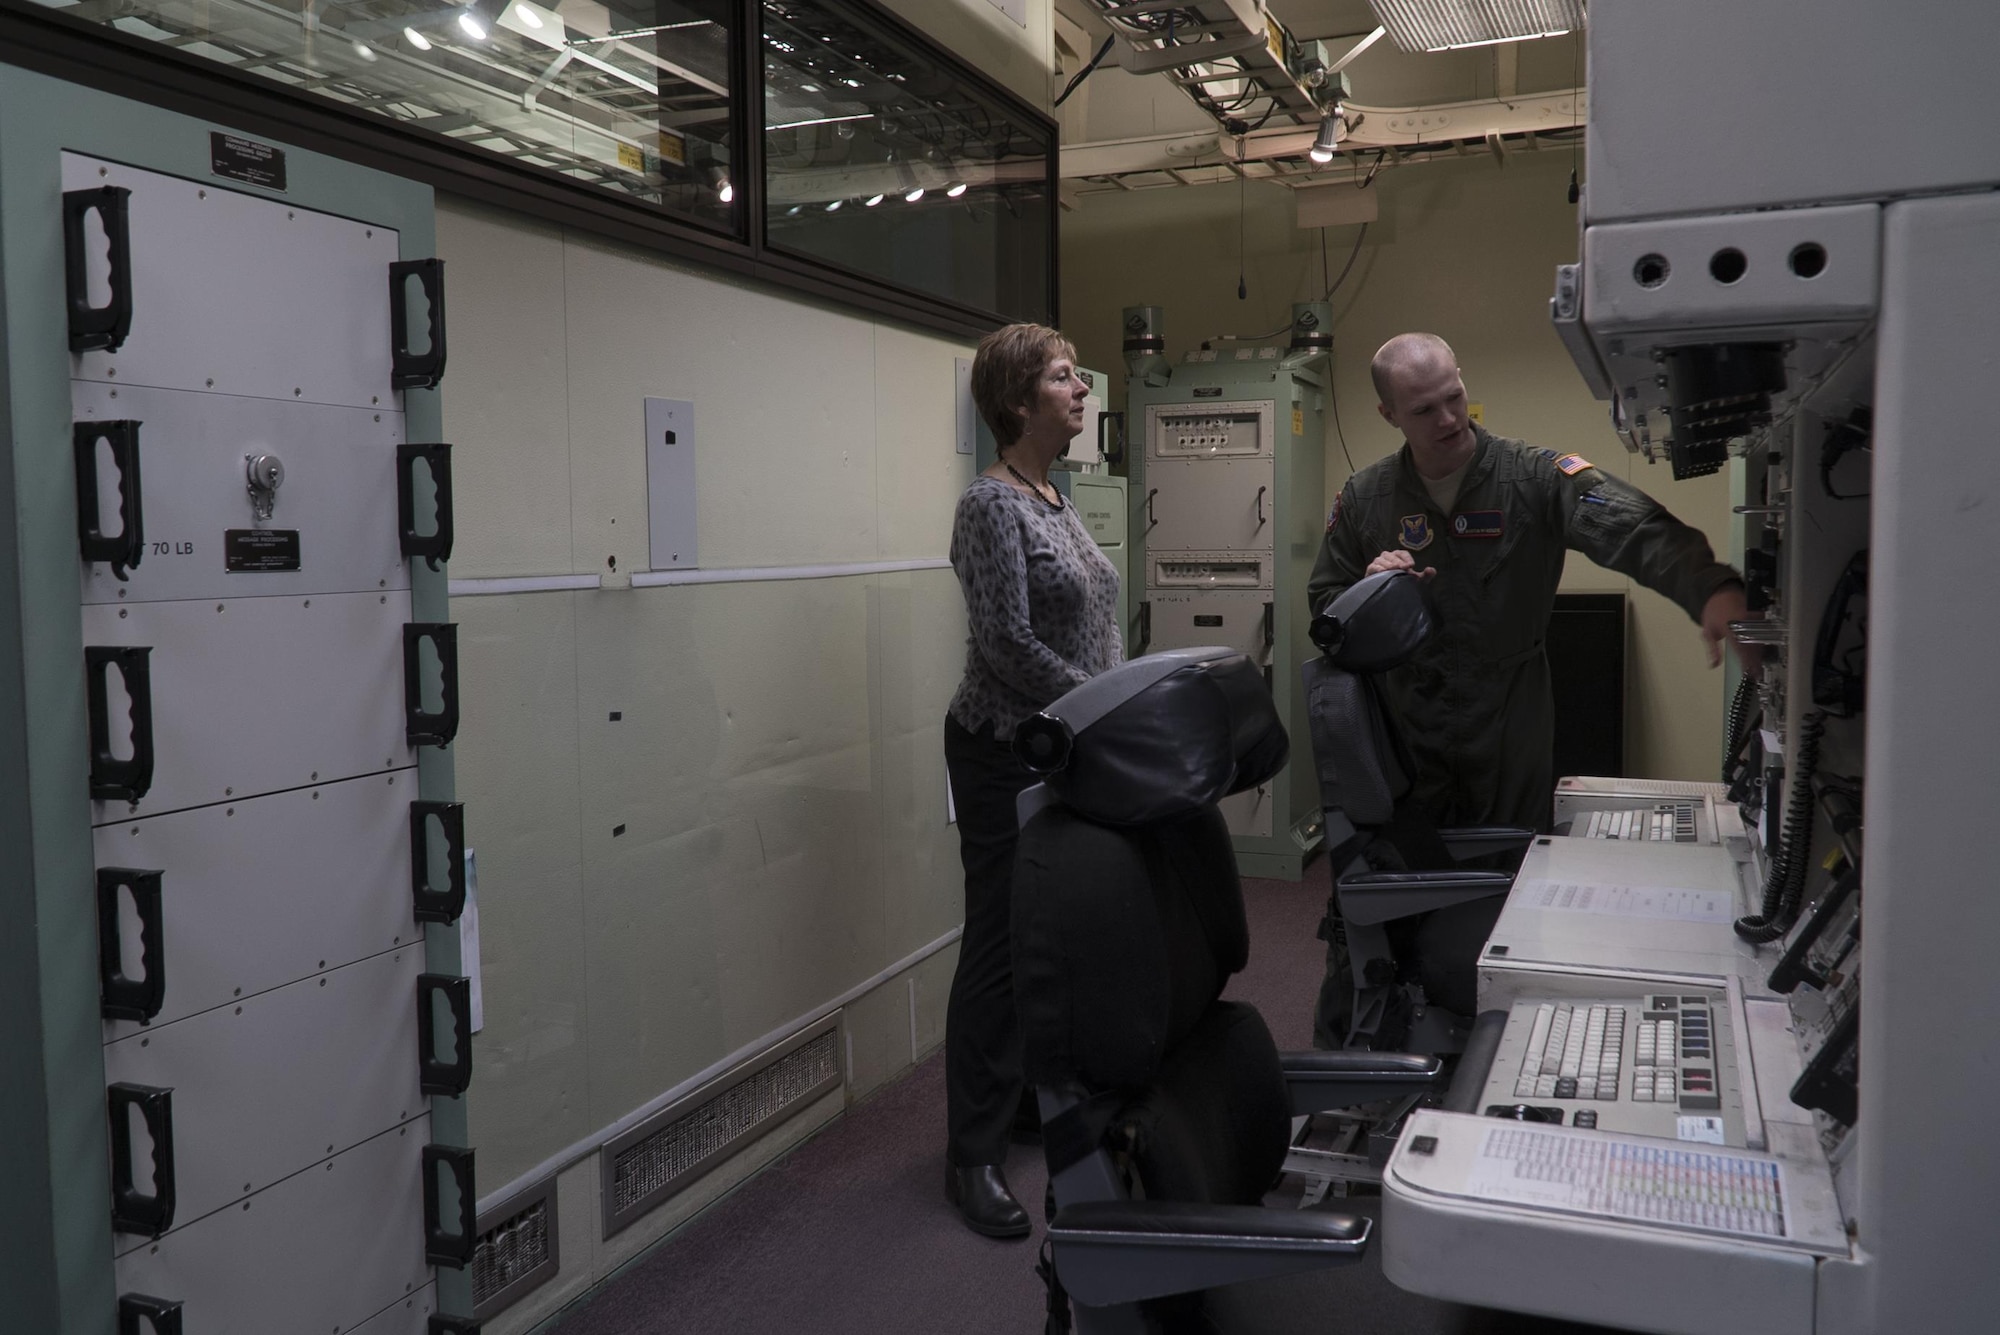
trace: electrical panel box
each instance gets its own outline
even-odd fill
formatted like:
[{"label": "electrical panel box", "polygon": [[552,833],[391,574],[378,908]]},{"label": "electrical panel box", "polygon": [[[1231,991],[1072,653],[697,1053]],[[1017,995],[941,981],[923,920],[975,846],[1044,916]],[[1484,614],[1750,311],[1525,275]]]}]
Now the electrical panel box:
[{"label": "electrical panel box", "polygon": [[1300,667],[1310,655],[1306,590],[1324,515],[1323,353],[1266,348],[1225,360],[1200,352],[1169,370],[1161,357],[1133,368],[1126,409],[1134,437],[1129,456],[1129,507],[1136,614],[1126,623],[1129,653],[1215,645],[1238,649],[1263,666],[1294,748],[1294,761],[1268,783],[1222,802],[1243,873],[1297,879],[1317,829],[1318,791],[1300,757],[1307,731]]}]

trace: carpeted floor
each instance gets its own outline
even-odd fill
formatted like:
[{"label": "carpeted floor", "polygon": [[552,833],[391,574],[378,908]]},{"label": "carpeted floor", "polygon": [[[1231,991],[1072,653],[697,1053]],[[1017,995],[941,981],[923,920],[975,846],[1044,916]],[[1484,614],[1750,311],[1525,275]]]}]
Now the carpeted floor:
[{"label": "carpeted floor", "polygon": [[[1015,1147],[1006,1166],[1010,1183],[1038,1220],[1034,1238],[1013,1242],[987,1241],[964,1228],[942,1197],[943,1063],[940,1053],[876,1094],[707,1211],[611,1281],[597,1296],[565,1312],[559,1335],[662,1335],[742,1333],[1041,1335],[1044,1291],[1034,1272],[1045,1178],[1038,1147]],[[1414,1297],[1388,1285],[1373,1257],[1351,1268],[1246,1289],[1259,1308],[1258,1328],[1279,1335],[1495,1335],[1506,1332],[1580,1332],[1584,1328],[1508,1318]],[[1257,1005],[1282,1049],[1310,1046],[1310,1012],[1325,948],[1313,935],[1327,895],[1324,863],[1314,863],[1303,883],[1246,880],[1252,944],[1250,967],[1230,985],[1228,996]]]}]

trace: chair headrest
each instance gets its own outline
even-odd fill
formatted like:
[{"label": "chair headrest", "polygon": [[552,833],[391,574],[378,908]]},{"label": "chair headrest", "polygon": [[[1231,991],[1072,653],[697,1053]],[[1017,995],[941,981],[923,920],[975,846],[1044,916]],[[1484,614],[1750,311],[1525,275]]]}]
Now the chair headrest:
[{"label": "chair headrest", "polygon": [[1189,811],[1267,781],[1284,766],[1289,743],[1260,668],[1245,655],[1227,648],[1199,648],[1156,653],[1122,664],[1081,685],[1017,727],[1013,750],[1062,804],[1094,821],[1133,826]]},{"label": "chair headrest", "polygon": [[1311,623],[1310,636],[1334,666],[1356,673],[1373,673],[1396,667],[1407,661],[1430,636],[1435,622],[1419,576],[1399,569],[1368,576],[1346,589],[1320,612]]}]

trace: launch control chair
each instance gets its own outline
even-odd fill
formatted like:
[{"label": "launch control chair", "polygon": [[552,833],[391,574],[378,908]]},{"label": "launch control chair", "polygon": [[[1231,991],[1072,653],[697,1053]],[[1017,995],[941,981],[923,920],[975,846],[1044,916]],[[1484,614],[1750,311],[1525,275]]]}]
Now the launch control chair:
[{"label": "launch control chair", "polygon": [[1013,904],[1014,981],[1024,1037],[1024,1075],[1038,1090],[1051,1186],[1052,1313],[1067,1288],[1080,1335],[1126,1335],[1183,1328],[1256,1329],[1256,1287],[1240,1284],[1357,1261],[1371,1243],[1371,1219],[1259,1204],[1280,1175],[1294,1116],[1427,1092],[1439,1081],[1438,1059],[1371,1052],[1279,1053],[1255,1008],[1219,999],[1227,979],[1248,961],[1248,927],[1230,836],[1215,802],[1267,779],[1285,763],[1289,745],[1258,666],[1230,649],[1186,649],[1135,659],[1073,690],[1018,730],[1016,753],[1045,780],[1023,793]]},{"label": "launch control chair", "polygon": [[1366,577],[1337,596],[1313,619],[1310,634],[1322,653],[1303,669],[1311,742],[1322,799],[1324,839],[1335,888],[1322,934],[1328,939],[1330,967],[1319,1010],[1318,1039],[1323,1046],[1391,1049],[1449,1055],[1467,1047],[1476,1009],[1476,961],[1513,881],[1512,872],[1467,868],[1469,860],[1520,854],[1534,832],[1510,827],[1437,828],[1410,799],[1417,775],[1378,685],[1379,675],[1408,661],[1431,634],[1434,622],[1419,579],[1404,571],[1390,571]]}]

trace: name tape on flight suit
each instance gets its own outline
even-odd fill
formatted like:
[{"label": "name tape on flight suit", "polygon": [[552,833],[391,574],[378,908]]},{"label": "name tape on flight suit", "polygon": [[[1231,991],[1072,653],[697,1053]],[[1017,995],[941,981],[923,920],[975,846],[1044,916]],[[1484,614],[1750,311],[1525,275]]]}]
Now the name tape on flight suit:
[{"label": "name tape on flight suit", "polygon": [[1497,509],[1463,512],[1456,515],[1451,521],[1453,534],[1458,537],[1469,538],[1499,538],[1504,530],[1504,511]]}]

